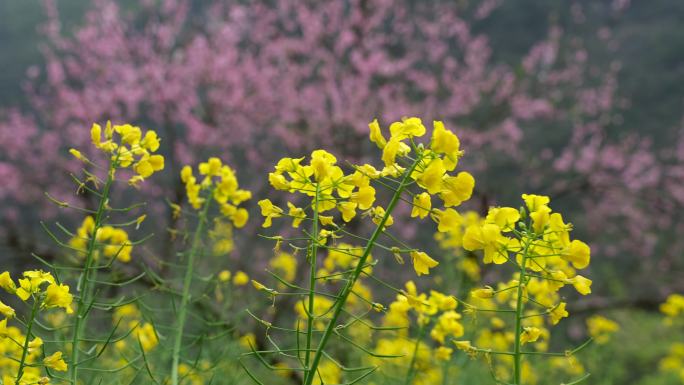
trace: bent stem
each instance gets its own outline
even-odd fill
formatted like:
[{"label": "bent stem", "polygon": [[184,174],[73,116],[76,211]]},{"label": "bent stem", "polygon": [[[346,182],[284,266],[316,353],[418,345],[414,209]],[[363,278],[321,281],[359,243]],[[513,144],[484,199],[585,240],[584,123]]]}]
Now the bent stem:
[{"label": "bent stem", "polygon": [[399,185],[395,191],[388,205],[384,215],[380,221],[369,239],[357,264],[350,278],[346,283],[337,297],[332,316],[320,340],[313,359],[304,380],[304,385],[311,385],[316,375],[317,369],[328,341],[333,332],[336,328],[337,321],[341,314],[354,285],[360,275],[371,252],[379,236],[382,234],[385,224],[399,201],[402,193],[407,186],[411,175],[422,158],[418,156],[405,173]]},{"label": "bent stem", "polygon": [[19,384],[22,378],[24,373],[24,369],[27,365],[26,364],[26,360],[28,353],[29,348],[28,346],[30,342],[32,333],[32,329],[33,325],[39,306],[39,302],[34,296],[34,303],[32,309],[31,315],[27,325],[27,330],[25,339],[23,347],[22,356],[20,361],[16,379],[16,383]]},{"label": "bent stem", "polygon": [[314,201],[313,212],[312,237],[310,251],[310,271],[309,284],[308,305],[307,318],[308,322],[307,326],[306,339],[305,372],[305,377],[308,376],[308,368],[310,360],[313,330],[313,326],[315,321],[314,308],[317,260],[317,256],[319,237],[318,225],[319,217],[319,201],[320,183],[317,183]]},{"label": "bent stem", "polygon": [[83,328],[90,310],[90,304],[92,295],[94,291],[92,284],[95,281],[90,276],[95,273],[93,266],[95,250],[97,246],[96,236],[98,231],[102,226],[109,196],[110,190],[114,180],[114,176],[116,160],[110,160],[107,174],[107,179],[100,197],[97,210],[95,216],[93,230],[89,240],[85,258],[85,264],[77,289],[81,294],[78,299],[77,306],[77,313],[73,328],[72,348],[70,364],[71,370],[71,383],[75,385],[78,379],[79,353],[79,349],[78,345],[82,338]]},{"label": "bent stem", "polygon": [[187,317],[187,308],[190,297],[190,291],[192,280],[194,273],[194,265],[196,256],[201,249],[202,237],[209,207],[213,196],[213,191],[206,199],[206,201],[198,217],[198,223],[194,233],[190,251],[187,257],[187,262],[183,285],[181,302],[177,316],[172,357],[172,367],[171,380],[173,385],[179,385],[179,374],[180,352],[181,348],[185,322]]},{"label": "bent stem", "polygon": [[521,365],[522,363],[521,341],[522,327],[522,323],[524,308],[523,297],[526,274],[526,262],[528,255],[529,242],[525,244],[525,245],[522,255],[521,264],[519,268],[519,278],[517,292],[517,297],[515,315],[515,331],[514,352],[513,356],[514,360],[514,385],[521,385],[522,369]]}]

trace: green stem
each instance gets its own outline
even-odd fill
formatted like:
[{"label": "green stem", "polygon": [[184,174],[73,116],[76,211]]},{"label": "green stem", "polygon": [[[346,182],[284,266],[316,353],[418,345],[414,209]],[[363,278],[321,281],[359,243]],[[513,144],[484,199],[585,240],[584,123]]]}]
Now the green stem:
[{"label": "green stem", "polygon": [[405,385],[410,385],[413,381],[415,374],[415,364],[417,360],[418,351],[423,334],[426,328],[426,324],[421,324],[417,335],[411,360],[405,380]]},{"label": "green stem", "polygon": [[77,313],[73,328],[72,349],[70,362],[71,374],[71,382],[73,385],[77,384],[78,377],[79,343],[82,339],[83,327],[90,309],[90,298],[94,289],[91,287],[93,270],[94,253],[97,244],[96,235],[102,224],[111,186],[114,180],[114,172],[115,168],[114,161],[110,161],[108,169],[107,179],[100,198],[94,221],[93,231],[89,240],[85,258],[86,260],[82,275],[77,289],[81,292],[77,304]]},{"label": "green stem", "polygon": [[442,370],[442,385],[446,385],[448,384],[449,362],[447,361],[443,363]]},{"label": "green stem", "polygon": [[522,369],[522,358],[521,345],[522,322],[524,309],[523,294],[526,276],[526,262],[528,254],[529,243],[526,243],[522,256],[519,274],[515,318],[515,328],[514,355],[513,353],[514,361],[514,385],[521,385]]},{"label": "green stem", "polygon": [[307,316],[308,320],[306,338],[305,372],[305,377],[308,376],[308,369],[310,361],[313,330],[314,321],[315,323],[314,310],[315,291],[316,281],[317,255],[318,248],[319,236],[318,224],[319,220],[319,211],[318,204],[320,187],[320,183],[316,183],[316,194],[314,199],[313,212],[312,237],[310,253],[310,271],[309,284],[308,307],[308,312]]},{"label": "green stem", "polygon": [[382,233],[386,222],[400,199],[401,194],[407,185],[407,183],[421,158],[417,158],[405,173],[398,187],[395,191],[387,207],[385,214],[370,237],[358,262],[350,278],[342,289],[335,304],[332,316],[320,340],[307,375],[305,376],[304,385],[311,385],[315,377],[318,366],[323,355],[323,352],[333,331],[336,327],[336,323],[350,294],[355,283],[360,275],[371,252],[378,238]]},{"label": "green stem", "polygon": [[196,256],[201,246],[203,233],[208,211],[213,196],[213,192],[208,196],[204,205],[198,217],[198,224],[193,235],[193,239],[187,259],[186,271],[184,278],[181,302],[176,320],[176,326],[172,356],[172,367],[171,380],[173,385],[179,385],[179,374],[180,352],[182,345],[182,340],[187,314],[187,308],[190,297],[190,291],[192,280],[194,273],[194,265]]},{"label": "green stem", "polygon": [[26,365],[26,359],[28,355],[28,346],[31,339],[33,323],[37,312],[39,307],[39,301],[33,296],[34,303],[32,309],[31,316],[27,325],[27,330],[25,339],[23,347],[22,356],[20,361],[16,379],[16,382],[19,383],[22,378],[24,373],[24,369]]}]

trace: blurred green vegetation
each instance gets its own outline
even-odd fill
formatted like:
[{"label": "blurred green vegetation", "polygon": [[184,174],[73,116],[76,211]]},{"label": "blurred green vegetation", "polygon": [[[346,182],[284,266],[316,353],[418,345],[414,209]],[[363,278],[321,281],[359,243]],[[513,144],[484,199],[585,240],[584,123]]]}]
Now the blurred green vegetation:
[{"label": "blurred green vegetation", "polygon": [[[41,50],[44,40],[41,28],[46,18],[42,0],[24,0],[20,1],[8,0],[0,0],[0,70],[0,106],[19,106],[24,105],[26,100],[22,90],[22,84],[25,78],[27,68],[33,65],[39,65],[43,63]],[[58,2],[58,8],[62,17],[62,21],[66,31],[70,30],[69,25],[73,23],[78,23],[84,12],[90,5],[88,1],[69,0]]]},{"label": "blurred green vegetation", "polygon": [[580,360],[592,375],[587,382],[593,385],[608,385],[621,384],[644,385],[672,385],[681,384],[681,380],[671,373],[663,373],[658,370],[659,361],[666,355],[671,344],[678,341],[684,341],[684,330],[668,327],[664,324],[662,315],[642,311],[635,309],[626,309],[605,314],[610,318],[618,322],[622,329],[613,335],[609,343],[602,345],[595,345],[580,354]]},{"label": "blurred green vegetation", "polygon": [[40,0],[28,0],[26,1],[0,1],[0,69],[0,105],[16,105],[23,97],[21,90],[21,83],[27,67],[41,61],[39,46],[41,38],[37,30],[44,17],[40,10]]},{"label": "blurred green vegetation", "polygon": [[[666,356],[670,347],[673,342],[684,341],[684,330],[673,327],[668,327],[664,324],[662,315],[635,309],[622,309],[604,313],[604,315],[620,324],[620,330],[611,336],[610,340],[604,344],[593,343],[578,353],[576,357],[591,376],[582,384],[599,385],[682,385],[681,379],[671,372],[663,372],[659,370],[659,361]],[[559,373],[558,369],[552,369],[545,357],[536,357],[530,360],[538,374],[538,385],[557,384],[575,379],[572,375]],[[467,383],[478,383],[478,379],[487,378],[490,374],[483,362],[470,360],[458,379],[454,384]],[[580,338],[573,342],[566,338],[554,335],[553,351],[561,351],[579,345],[585,337]],[[580,323],[571,326],[570,330],[584,328]],[[462,356],[457,362],[465,361]]]}]

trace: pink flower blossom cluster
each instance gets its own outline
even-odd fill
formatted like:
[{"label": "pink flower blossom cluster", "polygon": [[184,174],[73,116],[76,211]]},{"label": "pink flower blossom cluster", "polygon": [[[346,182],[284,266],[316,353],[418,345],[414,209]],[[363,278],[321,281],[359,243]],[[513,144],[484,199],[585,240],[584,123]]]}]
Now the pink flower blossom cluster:
[{"label": "pink flower blossom cluster", "polygon": [[[618,63],[599,70],[582,43],[556,26],[515,65],[494,62],[487,37],[473,32],[472,23],[488,16],[502,2],[489,0],[470,12],[454,2],[374,1],[283,1],[215,2],[199,7],[186,0],[146,1],[134,15],[123,12],[114,0],[96,0],[79,27],[62,28],[54,3],[47,1],[45,70],[29,69],[27,87],[32,111],[0,111],[0,175],[4,182],[0,192],[3,229],[27,227],[23,210],[40,207],[39,216],[55,215],[41,203],[44,189],[60,197],[73,195],[74,188],[60,175],[79,166],[67,157],[67,147],[87,148],[89,124],[106,120],[130,121],[159,131],[167,155],[167,179],[145,188],[152,195],[162,195],[170,188],[179,192],[178,169],[212,152],[254,174],[263,176],[274,160],[285,154],[302,154],[319,145],[333,150],[337,155],[354,158],[367,157],[367,123],[376,116],[384,123],[411,115],[442,119],[458,132],[468,153],[463,162],[478,176],[477,194],[489,205],[503,199],[500,174],[512,175],[521,191],[550,191],[587,213],[585,220],[589,234],[617,236],[596,254],[630,256],[651,262],[673,260],[683,245],[663,239],[663,230],[673,231],[683,226],[676,214],[684,202],[684,135],[677,146],[661,154],[652,149],[647,139],[619,133],[619,110],[628,104],[618,96]],[[265,178],[253,178],[250,188],[258,194]],[[615,9],[627,7],[627,1],[614,1]],[[618,44],[608,35],[606,44]]]}]

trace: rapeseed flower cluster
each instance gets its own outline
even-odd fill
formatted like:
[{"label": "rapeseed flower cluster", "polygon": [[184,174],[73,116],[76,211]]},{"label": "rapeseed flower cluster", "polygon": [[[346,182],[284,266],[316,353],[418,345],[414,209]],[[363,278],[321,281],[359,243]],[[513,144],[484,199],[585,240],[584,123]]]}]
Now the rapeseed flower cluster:
[{"label": "rapeseed flower cluster", "polygon": [[112,318],[114,325],[126,325],[128,338],[117,340],[114,345],[116,349],[124,356],[129,348],[140,346],[144,352],[149,352],[156,348],[159,343],[159,339],[155,327],[149,322],[143,321],[143,317],[136,305],[131,303],[119,307],[114,310]]},{"label": "rapeseed flower cluster", "polygon": [[[580,240],[570,238],[572,225],[565,222],[561,214],[551,211],[549,198],[545,196],[522,194],[524,206],[518,209],[511,207],[491,207],[485,217],[468,223],[462,236],[462,247],[468,251],[482,251],[484,264],[509,265],[515,267],[512,278],[493,286],[485,286],[474,289],[466,305],[466,313],[473,315],[482,328],[475,333],[473,340],[456,342],[456,347],[473,356],[480,354],[486,357],[495,376],[500,380],[520,384],[523,378],[526,383],[535,383],[535,374],[531,365],[521,358],[527,354],[530,345],[534,351],[546,352],[549,344],[550,328],[569,316],[564,298],[559,291],[565,286],[571,286],[581,295],[590,294],[592,281],[576,272],[589,266],[591,255],[589,246]],[[588,320],[590,333],[599,342],[603,342],[619,327],[614,322],[602,317]],[[495,361],[490,358],[491,352],[499,352]],[[511,376],[510,369],[513,365],[515,371]]]},{"label": "rapeseed flower cluster", "polygon": [[[450,341],[464,336],[464,327],[461,322],[462,314],[456,311],[458,303],[454,297],[432,289],[429,294],[419,293],[414,281],[408,281],[402,291],[390,305],[381,322],[383,328],[394,330],[393,334],[386,333],[378,339],[375,352],[382,355],[396,355],[400,357],[389,359],[372,358],[372,362],[379,366],[381,371],[390,373],[400,368],[405,368],[406,377],[411,379],[411,384],[424,385],[441,383],[444,375],[444,367],[451,359],[454,348]],[[412,322],[417,328],[415,341],[410,339],[410,333]],[[422,340],[423,335],[428,335],[433,342],[429,343]]]},{"label": "rapeseed flower cluster", "polygon": [[297,207],[289,201],[287,215],[283,209],[274,205],[268,198],[258,202],[265,220],[262,227],[271,227],[272,219],[286,215],[292,218],[292,226],[296,228],[307,218],[307,212],[315,203],[321,224],[328,226],[333,225],[333,217],[322,214],[336,208],[341,214],[344,222],[349,222],[357,215],[357,209],[370,210],[375,200],[375,189],[370,184],[371,177],[363,172],[358,170],[350,175],[345,175],[340,167],[336,165],[337,161],[336,157],[324,150],[314,150],[311,155],[309,164],[301,165],[305,158],[284,158],[279,161],[274,172],[269,173],[269,181],[274,188],[292,193],[296,192],[310,197],[312,202],[305,207]]},{"label": "rapeseed flower cluster", "polygon": [[[113,125],[108,121],[104,129],[99,124],[94,123],[91,128],[91,141],[97,149],[109,155],[113,165],[112,170],[121,169],[131,169],[135,174],[128,180],[131,185],[137,185],[157,172],[164,169],[164,156],[154,153],[160,148],[160,140],[155,131],[149,130],[145,132],[139,127],[128,124]],[[86,162],[90,162],[81,152],[71,148],[70,153],[75,157]]]},{"label": "rapeseed flower cluster", "polygon": [[679,322],[684,323],[684,295],[674,293],[668,296],[665,302],[660,305],[660,310],[665,316],[665,323],[668,325],[673,325]]},{"label": "rapeseed flower cluster", "polygon": [[242,228],[246,223],[249,216],[247,210],[238,206],[252,197],[251,191],[240,189],[235,171],[216,157],[211,157],[205,162],[200,163],[198,169],[199,179],[194,175],[192,167],[188,165],[184,166],[181,171],[181,180],[185,186],[187,197],[190,204],[195,210],[199,210],[207,203],[207,199],[213,199],[219,206],[222,216],[230,220],[236,228]]},{"label": "rapeseed flower cluster", "polygon": [[[71,306],[73,299],[68,285],[63,284],[56,282],[54,277],[50,273],[39,270],[32,270],[30,271],[24,271],[21,277],[16,284],[10,276],[9,272],[6,271],[0,274],[0,287],[9,293],[15,295],[24,302],[31,298],[40,303],[40,309],[62,308],[68,314],[72,314],[73,310]],[[13,318],[15,314],[14,310],[9,306],[2,304],[0,307],[0,311],[6,318]]]},{"label": "rapeseed flower cluster", "polygon": [[[208,232],[214,254],[225,255],[233,250],[233,228],[243,228],[249,217],[247,209],[239,206],[251,198],[251,192],[240,188],[235,171],[216,157],[211,157],[205,162],[201,162],[197,168],[197,177],[191,166],[187,165],[181,169],[180,178],[185,187],[187,198],[190,205],[196,212],[197,221],[188,250],[180,254],[184,259],[182,275],[183,275],[182,288],[179,292],[180,302],[175,318],[170,376],[170,384],[177,385],[181,383],[183,376],[190,378],[196,375],[192,372],[188,372],[189,367],[181,362],[185,327],[192,295],[191,291],[196,267],[197,257],[203,254],[205,247],[205,228],[212,216],[210,211],[211,203],[217,203],[220,214],[213,218],[213,227]],[[235,286],[245,285],[250,280],[245,273],[237,272],[233,278]],[[218,273],[218,282],[227,282],[231,277],[231,273],[226,270]],[[154,330],[150,327],[147,331],[140,329],[148,334],[148,341],[157,343],[152,338]],[[216,285],[217,299],[223,300],[223,294]],[[174,205],[174,212],[180,212],[180,206]]]},{"label": "rapeseed flower cluster", "polygon": [[[16,384],[20,385],[39,384],[50,384],[50,378],[43,375],[43,369],[47,368],[56,371],[67,371],[67,365],[63,358],[61,351],[56,351],[49,355],[43,351],[43,339],[34,334],[33,326],[39,313],[55,309],[60,309],[68,314],[73,314],[72,303],[73,297],[68,286],[57,282],[52,274],[39,270],[24,271],[22,277],[15,282],[7,271],[0,274],[0,288],[24,302],[32,301],[32,312],[26,317],[22,317],[10,306],[0,300],[0,314],[4,317],[0,322],[0,378],[3,384]],[[15,322],[20,326],[7,325]],[[23,327],[27,330],[23,331],[19,327]]]},{"label": "rapeseed flower cluster", "polygon": [[[329,239],[339,237],[341,223],[351,222],[357,215],[359,210],[377,226],[384,218],[383,228],[389,228],[395,221],[391,214],[386,215],[387,207],[375,205],[376,189],[371,182],[386,186],[388,181],[394,182],[408,170],[402,163],[413,163],[408,177],[421,189],[417,192],[406,191],[411,195],[410,202],[412,206],[411,216],[423,219],[429,215],[437,224],[440,232],[455,232],[460,228],[461,216],[454,208],[469,199],[474,187],[474,178],[468,173],[463,171],[452,175],[463,153],[458,137],[437,120],[433,125],[433,133],[428,146],[416,144],[415,140],[425,135],[426,129],[419,118],[412,117],[390,124],[390,140],[385,139],[377,119],[370,123],[370,138],[382,151],[383,168],[379,170],[370,164],[352,165],[352,171],[346,174],[338,164],[336,156],[324,150],[314,150],[307,161],[303,158],[283,158],[276,165],[274,171],[269,174],[269,182],[275,189],[307,197],[306,203],[300,207],[289,201],[286,208],[280,207],[267,198],[258,202],[264,219],[263,228],[271,227],[274,218],[289,217],[292,221],[292,227],[298,228],[303,221],[312,221],[316,216],[322,228],[316,235],[319,243],[324,244]],[[429,274],[429,269],[437,266],[438,262],[421,250],[408,250],[416,275]],[[445,209],[433,208],[433,196],[439,197]],[[342,222],[336,223],[333,209],[338,212]]]},{"label": "rapeseed flower cluster", "polygon": [[[466,171],[456,171],[463,153],[459,138],[440,121],[433,121],[430,138],[421,142],[429,130],[418,117],[408,117],[392,123],[384,131],[377,119],[369,124],[370,140],[381,152],[379,168],[369,163],[345,165],[327,150],[317,149],[307,157],[281,159],[267,177],[272,188],[290,194],[278,203],[265,198],[258,202],[267,229],[282,218],[288,218],[287,225],[302,232],[304,237],[269,236],[277,243],[267,269],[278,281],[274,290],[241,271],[212,273],[217,294],[230,285],[243,288],[249,284],[273,300],[266,319],[248,313],[267,329],[266,339],[258,340],[251,332],[240,337],[239,344],[280,375],[302,377],[303,385],[357,383],[377,369],[389,378],[416,385],[440,383],[457,373],[450,366],[457,350],[485,360],[497,382],[519,385],[540,383],[540,377],[526,357],[533,354],[548,356],[550,365],[572,375],[583,375],[584,368],[573,356],[580,348],[559,353],[549,352],[551,328],[570,316],[563,287],[573,288],[579,295],[590,295],[593,281],[578,273],[589,266],[592,252],[585,242],[570,237],[573,226],[551,209],[549,196],[522,194],[522,207],[491,207],[484,217],[473,211],[462,213],[456,209],[472,196],[476,180]],[[70,371],[71,382],[78,383],[80,378],[79,365],[97,359],[109,344],[116,350],[116,362],[123,372],[147,371],[152,378],[158,370],[164,382],[203,384],[212,365],[198,357],[193,366],[188,365],[186,321],[198,300],[192,289],[196,259],[209,249],[218,256],[232,252],[234,228],[243,228],[250,217],[243,203],[252,198],[251,192],[240,188],[235,170],[214,156],[194,167],[184,166],[179,174],[197,225],[189,249],[177,254],[184,259],[182,288],[168,291],[181,295],[173,327],[161,333],[133,302],[100,302],[98,284],[119,285],[98,276],[98,260],[130,262],[135,244],[121,227],[141,223],[145,216],[121,225],[109,225],[109,212],[131,210],[110,208],[109,192],[117,170],[127,169],[134,174],[127,181],[135,186],[164,168],[164,157],[156,153],[161,145],[157,134],[129,124],[112,125],[109,121],[104,128],[95,123],[90,130],[92,144],[109,159],[107,182],[101,191],[98,177],[88,172],[78,191],[90,190],[100,200],[98,210],[81,209],[90,213],[71,237],[67,245],[86,259],[80,281],[76,320],[73,326],[71,358],[64,360],[62,350],[48,355],[31,327],[39,312],[54,326],[64,324],[65,315],[74,313],[69,287],[42,270],[26,271],[16,283],[7,272],[0,274],[0,287],[20,301],[34,303],[31,317],[21,319],[13,307],[0,300],[0,378],[3,384],[48,384],[52,375],[44,370]],[[499,282],[482,282],[461,299],[460,287],[455,293],[435,290],[419,292],[420,280],[448,258],[435,259],[422,250],[414,249],[392,233],[402,220],[426,221],[436,223],[435,239],[442,250],[463,250],[455,266],[473,283],[480,283],[483,265],[512,267],[514,273]],[[402,264],[409,259],[418,278],[399,285],[388,283],[375,274],[383,254]],[[85,336],[90,306],[111,312],[114,327],[106,342]],[[587,318],[588,333],[597,344],[606,343],[620,325],[600,315]],[[678,323],[684,313],[684,296],[673,294],[661,307],[668,325]],[[684,347],[675,343],[659,368],[683,375]],[[146,358],[167,338],[172,344],[170,372]],[[294,311],[294,325],[278,326],[276,298]],[[396,298],[386,305],[374,297],[371,282],[396,291]],[[302,252],[310,268],[308,287],[299,284]],[[278,333],[294,334],[296,347],[281,347]],[[406,218],[398,218],[395,209],[399,204],[407,204]],[[94,164],[74,148],[70,153],[87,164]],[[393,195],[387,203],[380,203],[383,187]],[[353,229],[374,229],[371,235],[352,233]],[[212,202],[216,204],[216,218],[209,215]],[[118,326],[126,328],[125,334],[115,337]],[[275,360],[263,360],[263,354],[275,354]],[[173,205],[174,213],[181,213],[181,205]],[[472,325],[465,323],[464,317],[472,317]],[[351,347],[354,354],[340,348]]]},{"label": "rapeseed flower cluster", "polygon": [[596,315],[589,317],[586,321],[588,333],[593,339],[597,344],[604,344],[609,342],[611,335],[618,331],[620,328],[618,323],[600,315]]},{"label": "rapeseed flower cluster", "polygon": [[[102,225],[97,229],[95,237],[95,243],[96,247],[92,250],[94,260],[99,260],[100,256],[110,259],[115,258],[119,261],[125,263],[130,262],[132,256],[133,246],[126,231],[121,228],[107,225]],[[69,246],[74,250],[79,251],[79,256],[83,256],[88,252],[88,248],[95,229],[95,219],[91,216],[86,216],[81,225],[69,242]]]},{"label": "rapeseed flower cluster", "polygon": [[670,372],[676,375],[680,380],[680,381],[684,382],[684,343],[680,342],[675,342],[670,346],[668,350],[668,354],[660,360],[659,365],[659,369],[664,372]]},{"label": "rapeseed flower cluster", "polygon": [[[375,276],[374,269],[376,262],[371,253],[374,248],[386,251],[402,264],[409,257],[417,276],[427,275],[440,263],[424,251],[409,247],[389,232],[395,222],[393,212],[400,201],[410,205],[411,217],[421,221],[428,217],[437,224],[438,231],[454,238],[464,231],[463,218],[455,208],[471,197],[475,179],[468,173],[455,171],[463,154],[458,137],[437,120],[433,124],[432,134],[426,143],[418,142],[428,131],[419,118],[411,117],[390,124],[388,139],[376,119],[369,124],[371,142],[381,150],[382,168],[368,163],[343,166],[333,154],[321,149],[313,151],[309,157],[285,158],[278,161],[268,178],[273,188],[290,194],[283,205],[264,198],[259,203],[264,221],[261,227],[270,228],[279,218],[288,218],[292,228],[301,228],[305,222],[310,230],[300,230],[306,235],[302,238],[269,237],[276,241],[276,255],[271,263],[280,282],[277,291],[253,280],[254,287],[274,297],[280,295],[299,295],[305,298],[295,304],[296,324],[292,331],[307,336],[301,346],[305,385],[318,384],[323,376],[336,383],[343,381],[344,364],[322,354],[331,334],[337,335],[373,357],[380,358],[381,354],[373,353],[382,350],[401,350],[409,345],[422,351],[422,342],[414,344],[404,332],[382,336],[376,343],[380,348],[363,348],[357,344],[373,345],[374,323],[369,315],[375,312],[387,312],[385,322],[400,318],[402,327],[408,326],[409,314],[414,312],[421,328],[427,330],[438,346],[428,354],[448,362],[452,351],[448,340],[462,336],[461,314],[455,311],[457,304],[455,299],[435,291],[428,296],[418,293],[412,281],[398,295],[396,301],[389,307],[374,301],[367,277],[391,287]],[[285,242],[297,252],[305,249],[310,268],[308,289],[293,282],[297,264],[292,254],[282,252],[279,247]],[[365,223],[375,229],[370,237],[352,233],[350,222],[367,218]],[[378,188],[387,188],[394,194],[387,204],[378,204]],[[423,378],[432,378],[418,364],[415,375]],[[383,234],[396,244],[386,246],[380,238]],[[338,328],[342,313],[350,319]],[[370,360],[370,370],[384,360]],[[325,258],[318,258],[318,249],[328,251]],[[269,321],[258,320],[268,328],[276,328]],[[436,366],[433,373],[441,378],[442,369]],[[360,240],[367,242],[364,246],[352,246]],[[279,292],[286,289],[296,292]]]},{"label": "rapeseed flower cluster", "polygon": [[[79,150],[71,148],[70,153],[87,165],[92,165],[94,170],[82,170],[85,176],[82,181],[76,175],[72,176],[79,185],[78,193],[87,192],[89,196],[96,198],[95,209],[80,208],[79,211],[88,213],[77,230],[73,234],[58,226],[71,237],[65,245],[53,233],[49,234],[61,245],[66,246],[70,253],[76,251],[78,258],[75,263],[80,274],[78,282],[79,293],[74,320],[68,327],[71,333],[65,333],[62,337],[70,339],[71,346],[69,372],[68,376],[71,383],[78,383],[82,378],[81,374],[98,366],[97,359],[109,345],[109,341],[100,347],[100,337],[86,336],[91,318],[89,314],[94,310],[115,310],[124,303],[123,299],[108,301],[103,298],[109,290],[100,290],[100,286],[119,287],[138,280],[143,276],[121,282],[120,270],[108,270],[115,259],[124,263],[131,262],[134,246],[144,241],[131,241],[125,227],[133,225],[137,229],[146,218],[144,214],[126,222],[114,224],[110,221],[120,213],[127,213],[142,205],[134,204],[128,207],[114,207],[110,199],[117,180],[117,171],[127,171],[129,185],[136,186],[164,168],[164,157],[158,153],[161,141],[156,132],[128,124],[114,125],[108,121],[104,127],[96,123],[90,128],[91,142],[97,152],[106,156],[107,166],[99,165],[89,159]],[[133,335],[140,337],[138,341],[151,340],[149,327],[142,325],[133,329]],[[97,174],[97,170],[106,170],[106,177],[103,182]],[[63,207],[71,206],[58,202]],[[96,263],[104,259],[105,263]],[[131,364],[123,364],[124,368]]]},{"label": "rapeseed flower cluster", "polygon": [[[445,252],[445,256],[454,260],[452,265],[449,268],[461,273],[472,283],[478,283],[481,279],[481,268],[474,253],[463,250],[463,235],[466,229],[471,225],[480,223],[482,219],[478,213],[474,211],[466,211],[461,217],[460,226],[451,226],[447,232],[435,232],[434,237],[440,249]],[[461,289],[461,286],[455,289]]]},{"label": "rapeseed flower cluster", "polygon": [[[684,295],[673,293],[667,297],[666,301],[660,305],[660,311],[665,316],[664,323],[668,328],[679,327],[684,327]],[[660,371],[673,374],[678,377],[684,383],[684,343],[680,342],[674,342],[669,347],[667,355],[660,360],[659,365]]]}]

